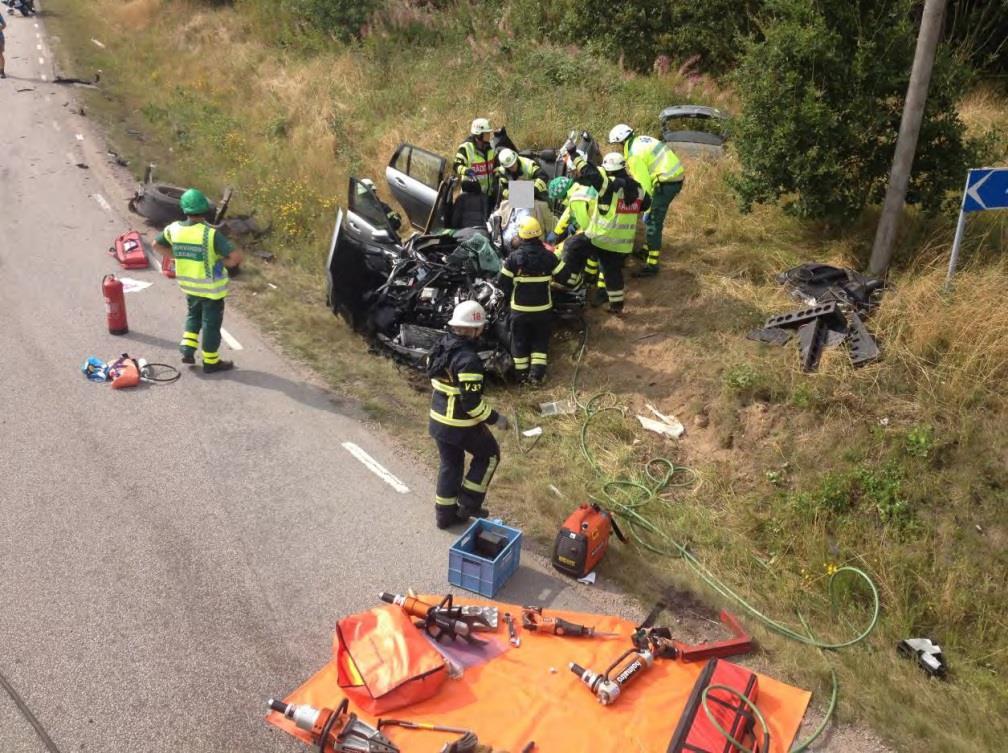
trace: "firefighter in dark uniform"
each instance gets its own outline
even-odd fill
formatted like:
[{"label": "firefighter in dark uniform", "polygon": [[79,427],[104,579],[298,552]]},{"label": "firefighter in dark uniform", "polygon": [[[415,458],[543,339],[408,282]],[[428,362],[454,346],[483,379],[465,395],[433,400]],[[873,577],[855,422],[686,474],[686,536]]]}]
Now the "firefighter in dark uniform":
[{"label": "firefighter in dark uniform", "polygon": [[[509,427],[507,419],[489,406],[483,398],[484,367],[477,350],[477,342],[485,327],[487,314],[477,301],[463,301],[456,306],[449,324],[449,331],[433,347],[428,357],[427,373],[433,388],[429,422],[429,433],[436,442],[440,456],[440,466],[435,497],[436,525],[442,529],[467,520],[472,516],[485,517],[488,513],[482,507],[488,487],[500,459],[499,445],[486,424],[495,425],[505,430]],[[469,468],[465,473],[465,454],[473,456]]]},{"label": "firefighter in dark uniform", "polygon": [[548,348],[552,329],[553,309],[551,286],[553,278],[565,265],[542,243],[543,231],[539,221],[532,216],[521,220],[516,239],[518,245],[503,263],[498,282],[500,288],[510,302],[512,342],[512,354],[516,371],[522,381],[540,383],[544,379],[548,360]]}]

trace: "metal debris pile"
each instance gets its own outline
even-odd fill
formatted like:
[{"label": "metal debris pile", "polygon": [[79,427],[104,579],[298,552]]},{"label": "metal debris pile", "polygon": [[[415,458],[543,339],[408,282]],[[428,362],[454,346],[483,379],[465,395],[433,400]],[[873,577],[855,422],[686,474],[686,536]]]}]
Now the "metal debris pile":
[{"label": "metal debris pile", "polygon": [[855,271],[816,263],[807,263],[778,274],[778,281],[790,289],[793,297],[803,302],[803,307],[787,313],[770,317],[762,328],[749,333],[747,339],[777,345],[784,345],[797,335],[801,367],[804,372],[815,372],[824,348],[845,344],[853,366],[861,366],[879,359],[881,354],[875,340],[863,322],[878,305],[878,298],[884,284],[881,280],[864,276]]}]

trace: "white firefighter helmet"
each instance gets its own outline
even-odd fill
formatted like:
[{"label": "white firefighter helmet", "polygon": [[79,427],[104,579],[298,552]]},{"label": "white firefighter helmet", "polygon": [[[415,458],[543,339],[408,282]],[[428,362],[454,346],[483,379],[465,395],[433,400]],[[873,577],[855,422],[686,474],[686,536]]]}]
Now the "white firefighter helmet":
[{"label": "white firefighter helmet", "polygon": [[450,327],[454,327],[474,329],[483,327],[486,323],[486,313],[482,305],[476,301],[470,300],[460,302],[455,306],[452,316],[448,324]]}]

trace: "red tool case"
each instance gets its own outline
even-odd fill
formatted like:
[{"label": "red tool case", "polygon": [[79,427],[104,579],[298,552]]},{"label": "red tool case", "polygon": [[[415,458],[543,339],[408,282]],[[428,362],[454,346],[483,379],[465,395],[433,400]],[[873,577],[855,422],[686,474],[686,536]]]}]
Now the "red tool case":
[{"label": "red tool case", "polygon": [[136,230],[130,230],[115,239],[113,247],[109,248],[109,254],[114,255],[122,267],[126,269],[143,269],[149,266],[148,260],[145,253],[141,236]]},{"label": "red tool case", "polygon": [[[738,748],[727,740],[711,722],[702,706],[702,695],[705,689],[713,685],[722,685],[734,689],[755,704],[758,694],[757,676],[746,668],[715,658],[708,662],[695,684],[666,753],[738,753]],[[750,750],[756,749],[750,743],[754,722],[753,713],[738,698],[722,690],[715,689],[708,692],[707,705],[719,724],[737,740],[749,746]],[[758,749],[762,753],[766,753],[763,740]]]}]

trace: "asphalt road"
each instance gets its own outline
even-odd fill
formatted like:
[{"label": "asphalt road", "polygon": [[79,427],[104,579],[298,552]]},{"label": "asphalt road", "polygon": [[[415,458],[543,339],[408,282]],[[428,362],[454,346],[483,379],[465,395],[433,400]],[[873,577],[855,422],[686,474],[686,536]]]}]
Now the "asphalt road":
[{"label": "asphalt road", "polygon": [[[7,81],[0,81],[0,345],[3,361],[0,396],[0,668],[62,751],[296,751],[304,747],[263,723],[264,701],[297,686],[330,657],[332,628],[340,616],[372,607],[378,590],[447,591],[447,550],[456,533],[439,532],[433,527],[432,471],[411,461],[409,452],[365,422],[355,404],[334,397],[271,348],[252,323],[231,308],[224,325],[241,350],[225,346],[221,354],[238,362],[234,373],[206,376],[185,367],[179,383],[120,391],[85,380],[78,367],[91,354],[107,360],[123,352],[179,365],[176,347],[183,321],[183,296],[157,269],[120,273],[154,285],[126,296],[131,334],[117,338],[106,331],[100,280],[118,269],[105,251],[117,233],[139,222],[124,209],[131,177],[111,164],[92,125],[73,110],[74,90],[52,84],[52,64],[39,21],[7,16]],[[591,610],[620,608],[619,595],[576,586],[554,576],[542,560],[526,554],[521,569],[498,598]],[[7,696],[0,691],[0,752],[38,753],[44,746]],[[410,490],[401,494],[342,447],[356,443]]]}]

